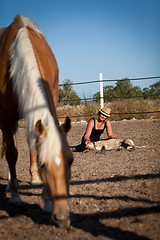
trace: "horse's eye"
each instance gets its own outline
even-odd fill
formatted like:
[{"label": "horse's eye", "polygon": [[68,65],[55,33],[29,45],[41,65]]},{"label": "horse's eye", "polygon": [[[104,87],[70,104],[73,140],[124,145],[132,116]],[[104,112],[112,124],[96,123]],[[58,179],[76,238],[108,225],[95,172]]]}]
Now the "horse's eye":
[{"label": "horse's eye", "polygon": [[41,169],[45,170],[46,168],[45,164],[41,164],[43,165],[40,165],[40,169]]}]

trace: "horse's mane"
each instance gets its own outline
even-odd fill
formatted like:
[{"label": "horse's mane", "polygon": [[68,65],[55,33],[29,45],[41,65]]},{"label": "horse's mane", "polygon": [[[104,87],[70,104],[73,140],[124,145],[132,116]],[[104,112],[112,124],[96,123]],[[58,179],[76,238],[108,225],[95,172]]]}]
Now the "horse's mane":
[{"label": "horse's mane", "polygon": [[28,18],[24,16],[20,16],[23,24],[23,27],[28,27],[35,31],[38,35],[39,33],[43,35],[43,37],[44,37],[43,33],[42,33],[37,24],[32,21]]},{"label": "horse's mane", "polygon": [[[28,138],[30,142],[31,147],[34,147],[36,142],[35,133],[34,131],[35,123],[40,119],[48,131],[46,136],[43,140],[42,145],[42,149],[41,153],[42,165],[45,159],[51,159],[51,156],[58,156],[61,147],[61,143],[59,133],[53,117],[50,112],[46,94],[42,81],[39,69],[32,44],[29,38],[27,28],[31,28],[33,30],[37,33],[37,37],[41,37],[42,33],[36,24],[26,17],[20,16],[21,20],[21,26],[18,31],[15,38],[12,43],[9,54],[10,58],[10,75],[13,81],[13,87],[18,97],[19,103],[19,109],[26,122],[26,129]],[[45,150],[43,152],[43,144]]]}]

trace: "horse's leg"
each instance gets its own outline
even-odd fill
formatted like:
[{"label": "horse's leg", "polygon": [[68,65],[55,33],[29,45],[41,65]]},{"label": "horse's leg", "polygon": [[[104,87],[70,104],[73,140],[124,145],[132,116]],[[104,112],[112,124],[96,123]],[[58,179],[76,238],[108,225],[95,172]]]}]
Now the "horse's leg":
[{"label": "horse's leg", "polygon": [[4,140],[3,134],[2,132],[2,136],[0,144],[0,159],[4,159],[3,158],[5,154],[6,148],[6,144]]},{"label": "horse's leg", "polygon": [[9,134],[7,134],[6,138],[5,136],[6,148],[6,158],[9,168],[10,174],[9,189],[10,187],[11,197],[10,202],[13,203],[18,204],[22,202],[21,198],[19,197],[18,188],[18,184],[16,176],[16,163],[18,156],[18,146],[16,140],[16,136],[11,133]]},{"label": "horse's leg", "polygon": [[[0,160],[3,159],[4,156],[6,152],[6,149],[7,145],[5,141],[4,142],[4,137],[2,132],[2,137],[0,145]],[[10,172],[9,170],[8,177],[8,184],[5,190],[6,192],[10,192]]]},{"label": "horse's leg", "polygon": [[37,160],[36,153],[34,148],[30,149],[30,168],[31,180],[31,184],[36,185],[40,184],[42,183],[41,179],[39,175],[37,164]]},{"label": "horse's leg", "polygon": [[9,169],[8,176],[8,184],[5,190],[5,192],[10,192],[10,186],[11,176],[10,171]]},{"label": "horse's leg", "polygon": [[[14,143],[15,147],[17,150],[18,153],[18,130],[13,136]],[[10,171],[9,169],[8,176],[8,184],[5,190],[6,192],[10,192],[10,186],[11,176]],[[3,138],[3,156],[6,152],[7,144]],[[18,156],[17,157],[18,159]]]}]

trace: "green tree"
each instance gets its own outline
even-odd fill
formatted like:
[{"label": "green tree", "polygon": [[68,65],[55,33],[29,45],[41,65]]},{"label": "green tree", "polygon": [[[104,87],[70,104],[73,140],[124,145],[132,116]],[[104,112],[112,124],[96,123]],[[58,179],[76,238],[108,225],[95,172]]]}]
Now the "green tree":
[{"label": "green tree", "polygon": [[[119,80],[117,81],[115,87],[111,86],[108,86],[108,85],[103,88],[104,94],[104,96],[105,100],[110,101],[116,100],[113,98],[124,97],[130,97],[139,96],[143,96],[143,93],[140,87],[137,86],[133,87],[133,86],[128,78],[123,78],[125,79]],[[94,94],[94,98],[95,98],[97,102],[100,96],[100,92],[96,92],[98,93]]]},{"label": "green tree", "polygon": [[105,101],[106,100],[109,101],[112,101],[115,96],[115,88],[112,86],[107,85],[108,86],[106,86],[103,88]]},{"label": "green tree", "polygon": [[143,96],[143,92],[140,87],[136,86],[132,88],[132,96]]},{"label": "green tree", "polygon": [[[106,85],[103,89],[103,93],[105,100],[110,101],[112,101],[112,98],[115,97],[114,87],[112,86],[107,85],[107,87]],[[93,97],[96,101],[97,102],[101,101],[100,100],[100,92],[97,92],[97,93],[93,95]]]},{"label": "green tree", "polygon": [[128,78],[124,78],[126,79],[118,80],[114,89],[115,92],[117,97],[128,97],[132,95],[132,88],[133,88],[132,84],[131,84],[129,79]]},{"label": "green tree", "polygon": [[[144,88],[143,90],[143,94],[145,99],[149,98],[152,99],[159,99],[160,95],[160,81],[159,81],[154,84],[149,86],[149,88]],[[152,96],[150,96],[148,95],[152,95]],[[157,95],[155,96],[153,96],[153,95]]]},{"label": "green tree", "polygon": [[79,105],[80,103],[80,99],[76,93],[73,89],[72,84],[71,86],[72,82],[72,81],[68,79],[67,79],[63,81],[63,85],[59,88],[59,98],[58,102],[61,103],[62,101],[64,105],[68,105],[66,104],[73,105]]}]

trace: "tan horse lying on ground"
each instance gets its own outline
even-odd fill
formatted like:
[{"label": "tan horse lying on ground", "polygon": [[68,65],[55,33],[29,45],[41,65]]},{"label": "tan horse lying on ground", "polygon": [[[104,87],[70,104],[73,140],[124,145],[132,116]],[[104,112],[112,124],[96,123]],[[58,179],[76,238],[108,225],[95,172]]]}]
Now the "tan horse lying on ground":
[{"label": "tan horse lying on ground", "polygon": [[18,188],[18,183],[16,175],[16,164],[18,157],[18,146],[16,136],[18,125],[18,120],[24,118],[26,126],[26,134],[30,149],[31,157],[31,171],[34,170],[32,167],[32,160],[36,162],[35,167],[36,168],[38,163],[38,170],[43,181],[43,190],[44,210],[49,211],[53,210],[53,220],[60,226],[70,226],[70,217],[67,199],[68,194],[70,173],[73,156],[71,152],[66,139],[66,135],[70,128],[71,123],[68,117],[62,126],[59,126],[56,110],[56,105],[58,93],[58,87],[59,81],[58,76],[59,72],[56,60],[43,34],[36,24],[26,17],[18,15],[11,25],[0,30],[0,129],[2,130],[3,140],[2,156],[4,152],[8,164],[10,175],[10,179],[9,186],[11,194],[10,202],[16,204],[23,204],[19,195]]},{"label": "tan horse lying on ground", "polygon": [[[106,150],[119,149],[123,148],[127,148],[128,150],[137,148],[141,148],[137,146],[135,146],[134,142],[130,139],[107,139],[109,140],[105,139],[107,140],[102,140],[88,143],[87,145],[86,143],[86,148],[90,150],[99,150],[97,151]],[[143,147],[145,146],[140,146]]]}]

